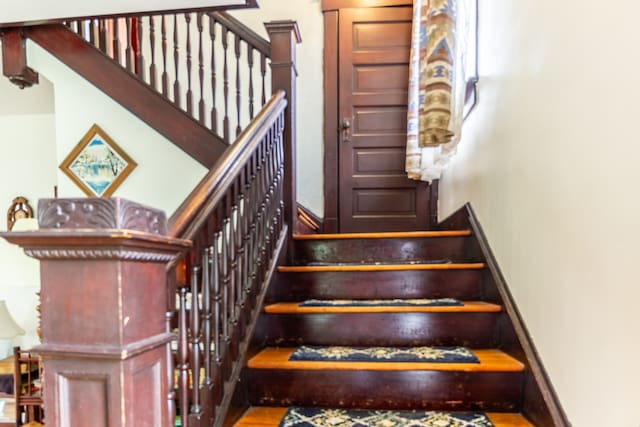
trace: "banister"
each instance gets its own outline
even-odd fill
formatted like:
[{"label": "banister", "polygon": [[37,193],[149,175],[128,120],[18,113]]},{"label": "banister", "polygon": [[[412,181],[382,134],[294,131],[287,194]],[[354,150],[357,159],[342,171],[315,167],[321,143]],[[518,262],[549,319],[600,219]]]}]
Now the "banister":
[{"label": "banister", "polygon": [[214,19],[214,20],[227,28],[232,32],[239,35],[244,40],[254,48],[264,54],[265,56],[270,57],[270,53],[271,49],[269,41],[261,37],[250,28],[228,13],[224,12],[211,12],[207,14]]},{"label": "banister", "polygon": [[235,143],[229,147],[217,161],[212,168],[174,213],[169,220],[168,229],[168,236],[180,236],[185,239],[192,239],[199,228],[204,222],[229,186],[233,181],[259,142],[261,137],[268,131],[270,123],[286,108],[287,102],[283,91],[277,91],[271,98],[258,115],[242,133]]}]

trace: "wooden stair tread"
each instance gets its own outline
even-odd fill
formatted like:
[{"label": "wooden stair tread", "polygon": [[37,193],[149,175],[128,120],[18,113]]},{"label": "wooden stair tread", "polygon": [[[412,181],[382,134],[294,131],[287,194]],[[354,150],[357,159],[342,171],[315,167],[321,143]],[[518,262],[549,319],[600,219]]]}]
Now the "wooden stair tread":
[{"label": "wooden stair tread", "polygon": [[411,306],[299,306],[300,302],[282,302],[269,304],[264,307],[265,312],[271,314],[287,314],[340,313],[393,313],[418,312],[431,313],[444,312],[448,313],[489,312],[500,312],[502,309],[500,305],[493,304],[481,301],[463,301],[463,306],[419,306],[415,305]]},{"label": "wooden stair tread", "polygon": [[493,349],[487,349],[471,350],[481,362],[479,363],[441,363],[419,362],[373,362],[331,361],[288,361],[289,358],[296,348],[290,347],[283,348],[266,348],[249,360],[247,366],[252,369],[282,369],[315,370],[383,370],[391,371],[412,370],[456,371],[475,372],[519,372],[524,370],[524,365],[514,358],[499,350]]},{"label": "wooden stair tread", "polygon": [[327,240],[331,239],[335,240],[340,239],[367,239],[400,238],[426,238],[449,237],[463,237],[471,235],[471,230],[450,230],[448,231],[425,231],[403,232],[389,232],[367,233],[350,233],[328,234],[302,234],[293,236],[293,240]]},{"label": "wooden stair tread", "polygon": [[[284,407],[251,407],[245,413],[239,421],[235,425],[235,427],[277,427],[285,414],[288,408]],[[521,414],[513,413],[486,413],[487,417],[491,420],[495,427],[533,427],[533,425],[524,418]]]},{"label": "wooden stair tread", "polygon": [[398,271],[421,270],[453,270],[476,269],[484,269],[485,263],[445,263],[423,264],[411,264],[407,263],[393,264],[362,264],[338,265],[306,266],[279,266],[278,271],[282,273],[330,272],[345,271]]}]

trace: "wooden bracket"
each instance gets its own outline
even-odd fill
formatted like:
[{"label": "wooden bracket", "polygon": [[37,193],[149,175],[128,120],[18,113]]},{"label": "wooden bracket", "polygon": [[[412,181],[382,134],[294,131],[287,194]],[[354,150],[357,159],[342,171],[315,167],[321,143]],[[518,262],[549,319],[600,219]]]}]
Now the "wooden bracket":
[{"label": "wooden bracket", "polygon": [[30,68],[27,64],[25,36],[21,28],[10,28],[2,31],[2,44],[3,72],[4,76],[8,77],[10,81],[21,88],[29,87],[39,82],[39,76],[37,72]]}]

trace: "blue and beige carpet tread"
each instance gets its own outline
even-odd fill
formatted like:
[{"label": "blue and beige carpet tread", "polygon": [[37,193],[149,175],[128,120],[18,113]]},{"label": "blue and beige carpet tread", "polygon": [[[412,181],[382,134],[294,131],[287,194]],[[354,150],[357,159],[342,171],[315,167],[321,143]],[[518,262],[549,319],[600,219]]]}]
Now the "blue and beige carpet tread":
[{"label": "blue and beige carpet tread", "polygon": [[356,271],[407,271],[430,270],[476,270],[485,268],[485,263],[455,263],[446,262],[442,263],[405,263],[377,264],[373,263],[351,264],[339,265],[341,264],[311,266],[307,265],[301,266],[279,266],[278,271],[282,273],[298,273],[321,272]]},{"label": "blue and beige carpet tread", "polygon": [[462,301],[462,305],[369,305],[355,306],[347,305],[325,306],[321,305],[317,306],[300,306],[301,302],[283,302],[268,304],[263,308],[265,312],[271,314],[304,314],[327,313],[402,313],[406,312],[437,313],[483,313],[500,312],[502,309],[500,305],[479,301]]},{"label": "blue and beige carpet tread", "polygon": [[[244,414],[234,427],[278,427],[288,408],[284,407],[250,407]],[[513,413],[486,413],[486,415],[495,427],[535,427],[525,419],[521,414]]]},{"label": "blue and beige carpet tread", "polygon": [[415,370],[450,371],[475,372],[519,372],[524,370],[524,365],[518,360],[499,350],[493,349],[472,349],[471,351],[478,359],[480,363],[454,363],[432,362],[390,362],[368,361],[336,361],[332,360],[316,361],[308,361],[288,360],[297,348],[293,347],[270,347],[264,349],[249,360],[247,366],[252,369],[317,370],[368,370],[391,371]]},{"label": "blue and beige carpet tread", "polygon": [[450,237],[465,237],[471,235],[471,230],[448,230],[444,231],[426,231],[404,232],[389,232],[367,233],[351,233],[329,234],[309,234],[295,235],[292,237],[296,240],[328,240],[351,239],[362,239],[409,238],[427,238]]}]

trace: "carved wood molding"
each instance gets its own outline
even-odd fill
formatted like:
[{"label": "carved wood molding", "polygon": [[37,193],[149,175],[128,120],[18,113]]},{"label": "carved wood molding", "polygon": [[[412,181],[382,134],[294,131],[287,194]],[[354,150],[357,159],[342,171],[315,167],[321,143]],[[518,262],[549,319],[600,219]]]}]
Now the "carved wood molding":
[{"label": "carved wood molding", "polygon": [[396,6],[413,5],[413,0],[322,0],[322,8],[323,12],[345,8],[364,8],[377,7]]},{"label": "carved wood molding", "polygon": [[19,28],[4,29],[1,34],[2,44],[3,73],[10,81],[22,89],[33,85],[39,83],[39,77],[37,72],[27,66],[26,49],[25,38],[23,30]]},{"label": "carved wood molding", "polygon": [[162,211],[120,198],[79,198],[77,199],[43,199],[39,201],[38,210],[38,222],[41,229],[111,229],[132,230],[162,235],[166,234],[166,214]]},{"label": "carved wood molding", "polygon": [[175,253],[166,253],[116,248],[112,249],[106,248],[100,249],[54,248],[25,248],[25,254],[36,259],[83,259],[88,260],[105,259],[147,262],[161,262],[165,263],[173,260]]}]

